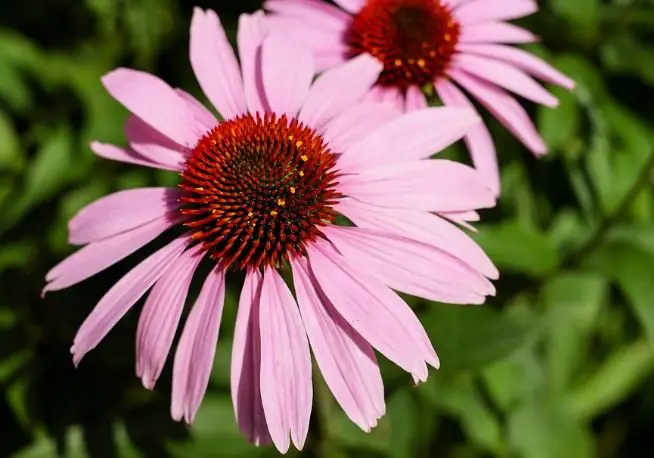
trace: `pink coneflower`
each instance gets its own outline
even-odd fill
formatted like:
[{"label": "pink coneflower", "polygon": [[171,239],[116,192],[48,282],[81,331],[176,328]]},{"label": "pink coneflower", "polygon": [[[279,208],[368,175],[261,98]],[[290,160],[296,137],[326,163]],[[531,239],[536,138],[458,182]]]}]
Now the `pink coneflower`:
[{"label": "pink coneflower", "polygon": [[[201,88],[225,120],[220,122],[194,98],[147,73],[120,68],[102,78],[109,93],[132,112],[126,126],[129,148],[93,142],[93,152],[108,159],[179,172],[181,179],[177,188],[145,188],[116,192],[85,207],[69,223],[71,243],[85,246],[48,272],[46,291],[67,288],[110,266],[167,232],[170,242],[132,269],[105,294],[78,331],[71,349],[75,365],[96,346],[133,305],[151,289],[139,318],[136,342],[136,371],[145,387],[152,390],[164,366],[182,316],[190,284],[200,262],[210,269],[197,299],[190,308],[174,358],[171,415],[192,423],[208,384],[223,307],[226,274],[242,272],[245,277],[238,308],[231,366],[231,389],[237,422],[245,435],[256,444],[272,441],[284,453],[292,442],[300,449],[306,438],[312,401],[310,348],[332,392],[351,420],[368,431],[384,413],[383,385],[373,348],[423,382],[427,376],[427,364],[438,367],[437,355],[416,316],[394,290],[449,303],[482,303],[494,290],[488,278],[495,278],[498,272],[480,248],[448,218],[461,222],[474,217],[476,209],[494,205],[494,196],[470,166],[428,157],[461,137],[479,119],[471,109],[431,108],[399,117],[390,104],[357,103],[380,76],[381,64],[365,54],[314,79],[314,62],[310,52],[279,35],[266,33],[262,12],[241,16],[238,37],[240,68],[215,12],[195,9],[191,27],[190,59]],[[281,275],[283,270],[292,274],[294,294]],[[335,224],[340,214],[357,226]]]},{"label": "pink coneflower", "polygon": [[[568,88],[574,88],[573,81],[530,53],[509,45],[536,41],[536,37],[528,31],[505,21],[522,17],[538,11],[535,0],[333,0],[339,7],[317,0],[266,0],[264,6],[270,13],[270,27],[300,40],[312,49],[319,70],[323,70],[365,53],[372,55],[384,66],[377,83],[368,95],[369,99],[388,100],[407,112],[427,106],[426,95],[434,90],[444,104],[450,106],[474,107],[458,86],[466,90],[485,107],[532,152],[539,156],[546,153],[546,147],[525,110],[505,89],[537,103],[552,107],[557,105],[557,99],[534,80],[532,76]],[[495,193],[499,193],[499,175],[495,148],[487,128],[482,123],[467,132],[465,140],[475,165]]]}]

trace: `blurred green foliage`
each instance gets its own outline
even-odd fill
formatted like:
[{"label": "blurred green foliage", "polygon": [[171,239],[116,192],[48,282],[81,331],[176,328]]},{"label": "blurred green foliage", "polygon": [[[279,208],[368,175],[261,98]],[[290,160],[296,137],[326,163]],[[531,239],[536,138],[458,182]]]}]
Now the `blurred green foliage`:
[{"label": "blurred green foliage", "polygon": [[[480,307],[456,307],[411,300],[441,355],[442,369],[416,389],[406,374],[382,361],[388,403],[387,414],[373,432],[365,435],[345,418],[316,372],[314,415],[304,457],[509,457],[532,458],[651,457],[654,422],[654,119],[654,2],[643,0],[541,0],[542,12],[523,21],[544,40],[530,49],[556,65],[579,82],[573,94],[554,89],[561,107],[532,111],[552,151],[538,162],[493,121],[489,120],[501,156],[503,194],[499,207],[484,214],[477,238],[502,270],[497,297]],[[229,396],[229,359],[238,281],[230,286],[211,386],[193,429],[169,420],[170,369],[163,375],[155,392],[144,391],[133,373],[134,312],[75,370],[67,352],[77,326],[107,288],[142,257],[142,252],[72,289],[40,298],[45,272],[73,249],[66,244],[66,221],[83,205],[111,191],[138,186],[174,183],[174,176],[93,158],[87,146],[92,138],[123,145],[122,126],[127,113],[104,92],[98,77],[120,64],[148,70],[199,95],[187,60],[188,30],[193,2],[186,0],[24,0],[0,5],[0,288],[0,457],[204,457],[275,456],[275,450],[251,447],[237,432]],[[197,1],[198,5],[216,9],[233,39],[238,13],[257,9],[258,0]],[[465,159],[457,146],[449,154]]]}]

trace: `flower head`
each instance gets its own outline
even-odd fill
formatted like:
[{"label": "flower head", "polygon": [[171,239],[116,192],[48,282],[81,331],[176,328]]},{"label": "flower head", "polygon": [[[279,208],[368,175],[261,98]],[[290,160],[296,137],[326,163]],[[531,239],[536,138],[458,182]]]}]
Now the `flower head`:
[{"label": "flower head", "polygon": [[[298,44],[266,30],[262,12],[241,16],[238,38],[240,67],[215,12],[196,9],[191,25],[190,62],[202,89],[224,120],[220,120],[188,94],[145,72],[120,68],[101,79],[109,92],[132,113],[126,124],[127,148],[94,142],[91,150],[105,158],[180,173],[178,187],[132,189],[111,194],[83,208],[69,223],[71,244],[86,245],[48,272],[46,291],[59,290],[77,283],[114,264],[166,232],[169,242],[126,274],[102,298],[79,329],[71,349],[76,365],[142,297],[148,295],[139,319],[136,341],[137,373],[146,388],[153,389],[167,358],[185,308],[191,282],[201,262],[210,268],[200,292],[190,309],[174,356],[171,415],[192,422],[207,388],[224,304],[225,276],[241,272],[245,277],[239,301],[231,365],[231,388],[237,422],[245,435],[256,444],[272,442],[284,453],[292,442],[301,449],[306,438],[312,401],[310,348],[334,396],[352,420],[368,431],[384,413],[383,385],[373,348],[422,381],[427,378],[427,364],[438,367],[438,358],[418,318],[394,290],[434,300],[455,303],[480,303],[495,290],[489,280],[498,272],[480,248],[450,220],[463,223],[476,217],[475,209],[494,205],[494,196],[471,167],[429,156],[455,141],[480,121],[472,110],[457,108],[431,108],[401,116],[391,104],[359,102],[378,78],[383,66],[365,54],[314,79],[315,67],[311,54]],[[279,272],[290,268],[294,293]],[[353,223],[346,226],[337,224],[339,214]]]},{"label": "flower head", "polygon": [[[330,68],[362,54],[374,56],[384,66],[379,79],[367,96],[367,100],[387,100],[406,112],[427,107],[427,95],[434,91],[446,106],[475,108],[461,88],[467,91],[485,107],[535,155],[546,154],[546,146],[526,112],[508,91],[537,103],[552,107],[557,105],[557,99],[534,80],[533,76],[569,89],[575,86],[571,80],[535,56],[511,45],[536,41],[536,37],[527,30],[506,22],[534,13],[538,9],[535,0],[335,0],[337,7],[318,0],[265,0],[265,8],[270,11],[269,24],[272,29],[300,40],[311,48],[320,71]],[[465,140],[475,165],[495,194],[499,193],[499,174],[494,144],[486,127],[480,123],[466,133]]]}]

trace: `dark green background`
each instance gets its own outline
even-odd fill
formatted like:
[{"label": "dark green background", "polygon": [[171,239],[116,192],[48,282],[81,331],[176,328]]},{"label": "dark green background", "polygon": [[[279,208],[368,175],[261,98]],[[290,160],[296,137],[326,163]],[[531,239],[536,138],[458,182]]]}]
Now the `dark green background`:
[{"label": "dark green background", "polygon": [[[522,22],[544,38],[531,49],[564,70],[579,83],[573,94],[554,89],[562,104],[557,110],[529,108],[551,148],[551,155],[538,162],[494,122],[490,122],[502,163],[503,194],[498,208],[484,213],[478,239],[502,270],[497,297],[482,307],[457,307],[412,300],[442,359],[442,369],[416,389],[408,376],[382,360],[388,403],[387,415],[368,436],[348,422],[317,375],[311,431],[303,455],[325,457],[516,457],[533,458],[654,457],[654,195],[652,188],[654,93],[654,5],[651,1],[541,0],[542,12]],[[122,125],[127,112],[102,89],[98,78],[119,64],[149,70],[199,95],[188,61],[188,30],[194,2],[167,0],[26,0],[1,2],[0,11],[0,457],[245,457],[276,454],[272,448],[256,449],[241,439],[234,422],[229,392],[229,359],[238,277],[230,287],[211,386],[193,429],[169,420],[170,368],[166,369],[155,392],[144,391],[134,374],[134,334],[138,307],[74,370],[68,350],[78,325],[110,285],[145,255],[141,252],[76,287],[39,298],[47,270],[72,251],[66,242],[66,221],[85,204],[114,190],[156,184],[176,184],[175,175],[95,159],[86,145],[93,139],[124,144]],[[259,7],[256,0],[199,1],[199,5],[217,9],[232,39],[238,14]],[[465,159],[456,146],[446,154]]]}]

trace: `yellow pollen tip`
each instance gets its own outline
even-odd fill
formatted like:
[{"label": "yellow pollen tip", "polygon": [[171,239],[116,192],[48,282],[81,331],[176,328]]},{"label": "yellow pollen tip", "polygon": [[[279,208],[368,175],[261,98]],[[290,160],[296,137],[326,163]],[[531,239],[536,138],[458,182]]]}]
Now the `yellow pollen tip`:
[{"label": "yellow pollen tip", "polygon": [[290,187],[290,192],[291,194],[295,194],[296,191],[294,187]]},{"label": "yellow pollen tip", "polygon": [[273,209],[270,213],[270,215],[274,217],[278,215],[278,212],[274,210]]},{"label": "yellow pollen tip", "polygon": [[284,199],[278,199],[277,204],[280,206],[285,206],[285,202],[286,203]]},{"label": "yellow pollen tip", "polygon": [[299,174],[300,177],[303,177],[304,176],[304,172],[302,171],[300,171]]},{"label": "yellow pollen tip", "polygon": [[253,215],[253,212],[249,212],[248,215],[249,218],[253,217],[254,213]]},{"label": "yellow pollen tip", "polygon": [[421,58],[417,60],[417,62],[418,66],[422,68],[422,67],[426,66],[424,65],[426,64],[424,59]]},{"label": "yellow pollen tip", "polygon": [[294,138],[294,136],[293,135],[289,135],[288,138],[289,140],[293,140]]},{"label": "yellow pollen tip", "polygon": [[301,160],[305,162],[308,161],[308,156],[306,155],[302,155],[301,158]]},{"label": "yellow pollen tip", "polygon": [[300,148],[303,144],[303,142],[301,141],[297,141],[296,144],[295,144],[297,148]]},{"label": "yellow pollen tip", "polygon": [[399,67],[402,66],[402,60],[398,59],[397,58],[394,62],[395,65]]}]

